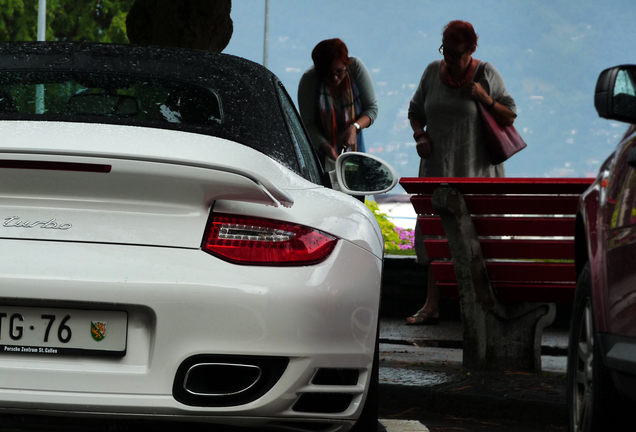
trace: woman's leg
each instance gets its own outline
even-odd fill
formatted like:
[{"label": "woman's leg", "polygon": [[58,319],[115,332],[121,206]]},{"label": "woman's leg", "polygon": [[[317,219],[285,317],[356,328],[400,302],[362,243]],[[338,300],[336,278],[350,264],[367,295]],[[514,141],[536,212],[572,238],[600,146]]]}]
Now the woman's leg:
[{"label": "woman's leg", "polygon": [[428,276],[427,281],[427,299],[425,304],[422,310],[430,313],[432,317],[439,317],[439,306],[440,292],[435,279],[432,271],[429,266]]},{"label": "woman's leg", "polygon": [[432,271],[429,266],[428,270],[427,285],[427,297],[425,305],[414,315],[406,319],[408,324],[436,324],[439,320],[439,305],[440,293],[438,288]]},{"label": "woman's leg", "polygon": [[417,223],[414,232],[414,246],[416,253],[416,263],[427,266],[427,299],[425,305],[414,315],[407,318],[407,324],[437,324],[439,317],[439,303],[440,293],[435,280],[432,269],[430,267],[430,260],[424,245],[425,236],[422,235],[419,225]]}]

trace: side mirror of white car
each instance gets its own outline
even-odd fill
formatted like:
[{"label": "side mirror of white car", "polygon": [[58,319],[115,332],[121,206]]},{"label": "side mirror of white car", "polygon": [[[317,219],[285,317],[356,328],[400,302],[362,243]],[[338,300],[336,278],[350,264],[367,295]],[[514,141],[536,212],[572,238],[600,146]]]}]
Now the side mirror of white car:
[{"label": "side mirror of white car", "polygon": [[396,172],[393,167],[381,159],[374,156],[363,153],[355,152],[348,152],[340,155],[336,161],[336,166],[335,170],[329,173],[332,183],[334,189],[350,195],[375,195],[387,192],[394,188],[398,181],[398,177]]}]

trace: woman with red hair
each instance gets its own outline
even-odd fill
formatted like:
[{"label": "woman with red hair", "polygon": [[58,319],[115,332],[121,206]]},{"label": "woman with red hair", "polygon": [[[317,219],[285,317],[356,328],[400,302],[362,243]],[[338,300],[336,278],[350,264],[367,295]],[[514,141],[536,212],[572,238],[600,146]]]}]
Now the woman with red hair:
[{"label": "woman with red hair", "polygon": [[[409,106],[409,119],[418,154],[421,158],[419,172],[419,177],[505,177],[504,164],[492,165],[487,151],[482,122],[477,103],[488,109],[498,123],[505,126],[512,125],[516,117],[516,105],[506,88],[502,77],[492,64],[485,63],[477,83],[473,81],[480,60],[472,58],[478,44],[478,37],[472,25],[465,21],[451,21],[444,27],[442,41],[439,51],[443,59],[434,61],[427,66]],[[427,300],[423,308],[407,319],[407,324],[416,325],[437,324],[439,320],[439,292],[431,271],[429,271]],[[418,264],[429,265],[429,260],[423,245],[423,238],[417,226],[415,231],[417,260]]]},{"label": "woman with red hair", "polygon": [[378,106],[370,74],[361,60],[355,57],[349,57],[347,46],[341,39],[326,39],[317,44],[312,53],[313,66],[304,73],[299,83],[298,94],[299,111],[314,146],[324,158],[326,171],[332,169],[339,154],[345,151],[364,151],[364,144],[361,131],[371,125],[377,116]]}]

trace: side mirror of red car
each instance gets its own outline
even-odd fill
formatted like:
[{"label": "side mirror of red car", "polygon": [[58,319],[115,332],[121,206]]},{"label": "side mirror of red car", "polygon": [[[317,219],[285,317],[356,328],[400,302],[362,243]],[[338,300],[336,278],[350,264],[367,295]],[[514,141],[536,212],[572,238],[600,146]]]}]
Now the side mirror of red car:
[{"label": "side mirror of red car", "polygon": [[610,119],[631,123],[636,123],[636,65],[622,65],[604,70],[600,75],[597,82],[594,101],[595,107],[600,117]]}]

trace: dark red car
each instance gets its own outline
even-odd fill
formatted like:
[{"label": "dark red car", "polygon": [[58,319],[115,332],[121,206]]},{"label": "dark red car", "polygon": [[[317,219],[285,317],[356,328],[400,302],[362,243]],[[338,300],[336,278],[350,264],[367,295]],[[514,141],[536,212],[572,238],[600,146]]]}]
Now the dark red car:
[{"label": "dark red car", "polygon": [[571,320],[567,376],[568,380],[567,399],[570,431],[597,431],[636,430],[636,422],[625,418],[633,415],[636,404],[636,65],[624,65],[607,69],[600,74],[595,91],[595,108],[601,117],[631,123],[615,150],[602,165],[597,179],[581,197],[576,230],[576,263],[578,279]]}]

